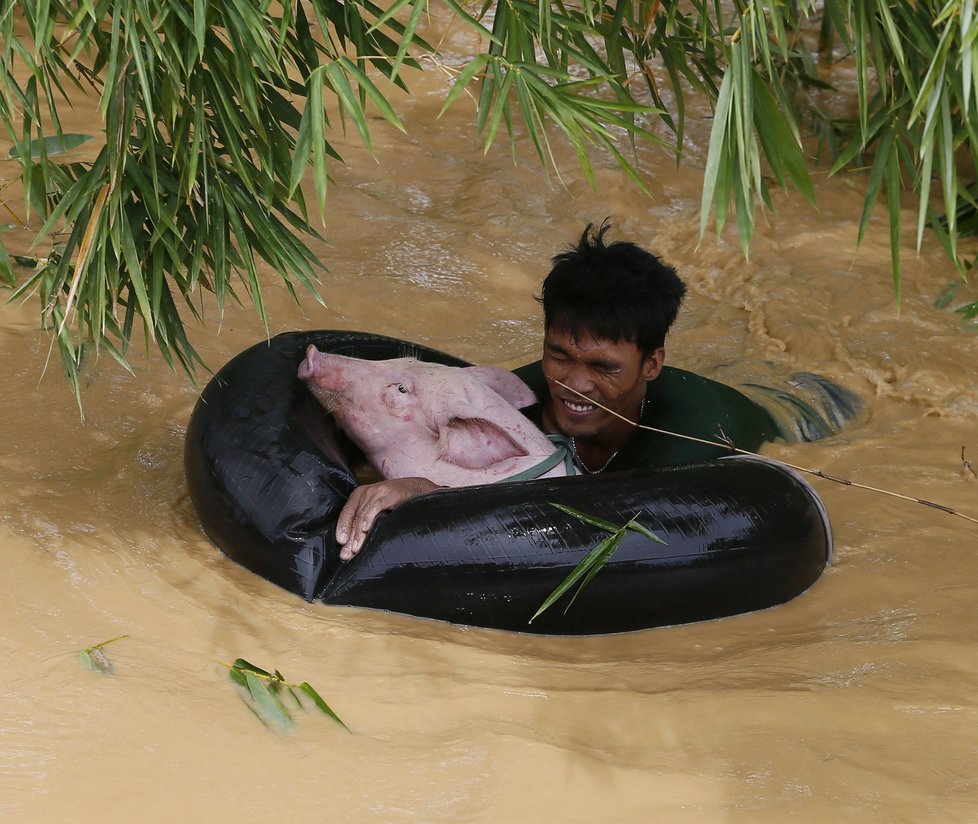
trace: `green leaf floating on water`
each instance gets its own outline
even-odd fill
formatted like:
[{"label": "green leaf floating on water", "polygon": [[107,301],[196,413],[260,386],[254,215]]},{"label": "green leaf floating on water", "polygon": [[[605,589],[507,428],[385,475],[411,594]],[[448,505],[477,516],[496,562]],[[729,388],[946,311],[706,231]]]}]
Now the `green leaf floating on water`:
[{"label": "green leaf floating on water", "polygon": [[349,728],[346,725],[336,714],[313,687],[307,682],[302,682],[298,688],[310,698],[319,710],[333,719],[349,732]]},{"label": "green leaf floating on water", "polygon": [[[66,152],[83,144],[92,139],[91,135],[72,133],[67,133],[60,136],[47,137],[40,140],[32,140],[29,146],[30,157],[36,158],[41,156],[42,145],[48,157]],[[22,151],[17,147],[12,147],[8,154],[8,159],[14,159],[20,157]]]},{"label": "green leaf floating on water", "polygon": [[264,678],[271,679],[275,677],[272,674],[256,666],[241,658],[236,658],[232,666],[232,671],[237,670],[244,678],[244,673],[249,672]]},{"label": "green leaf floating on water", "polygon": [[633,531],[664,545],[668,543],[637,521],[638,514],[624,525],[618,526],[605,520],[559,503],[551,502],[552,506],[584,522],[611,533],[611,535],[598,543],[558,586],[548,596],[534,615],[529,620],[529,624],[548,609],[576,584],[577,588],[564,609],[565,614],[582,590],[616,552],[628,531]]},{"label": "green leaf floating on water", "polygon": [[261,680],[251,672],[245,672],[247,689],[259,712],[259,717],[270,721],[274,724],[284,729],[290,729],[293,723],[292,717],[282,701],[278,691],[274,686],[275,682],[266,682]]},{"label": "green leaf floating on water", "polygon": [[104,647],[109,644],[127,637],[127,635],[121,635],[83,649],[78,652],[78,656],[82,666],[90,671],[99,672],[103,674],[114,674],[114,668],[104,651]]},{"label": "green leaf floating on water", "polygon": [[314,688],[306,680],[299,684],[289,683],[277,669],[271,673],[239,657],[229,667],[229,678],[240,688],[239,693],[246,705],[263,724],[286,730],[294,726],[294,720],[283,699],[284,694],[290,695],[298,708],[306,709],[299,693],[306,695],[320,711],[338,723],[349,732],[349,728],[329,706]]}]

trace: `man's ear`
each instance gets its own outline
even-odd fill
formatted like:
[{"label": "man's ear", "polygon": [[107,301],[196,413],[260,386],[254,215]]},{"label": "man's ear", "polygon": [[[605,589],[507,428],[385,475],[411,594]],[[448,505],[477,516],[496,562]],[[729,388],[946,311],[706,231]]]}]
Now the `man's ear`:
[{"label": "man's ear", "polygon": [[642,378],[647,381],[655,380],[660,374],[665,362],[665,351],[664,347],[660,347],[653,350],[645,358],[642,365]]}]

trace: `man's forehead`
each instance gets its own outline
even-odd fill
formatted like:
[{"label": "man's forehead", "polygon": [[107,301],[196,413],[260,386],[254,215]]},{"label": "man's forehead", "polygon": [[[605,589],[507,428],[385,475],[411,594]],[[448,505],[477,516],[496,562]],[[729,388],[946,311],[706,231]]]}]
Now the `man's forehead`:
[{"label": "man's forehead", "polygon": [[605,362],[617,361],[622,362],[632,358],[641,358],[641,354],[634,342],[620,339],[616,340],[596,336],[588,330],[579,329],[575,331],[559,327],[548,327],[545,332],[544,346],[552,349],[556,348],[576,357]]},{"label": "man's forehead", "polygon": [[623,345],[634,344],[634,342],[621,338],[616,338],[603,337],[582,326],[573,329],[565,326],[550,326],[545,329],[545,341],[552,343],[568,343],[583,350],[588,350],[598,348],[613,348]]}]

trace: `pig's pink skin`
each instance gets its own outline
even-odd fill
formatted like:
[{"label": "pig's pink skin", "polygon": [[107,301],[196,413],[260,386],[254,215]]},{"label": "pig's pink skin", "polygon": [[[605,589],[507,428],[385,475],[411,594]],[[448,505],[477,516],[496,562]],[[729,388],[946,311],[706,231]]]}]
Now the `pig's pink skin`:
[{"label": "pig's pink skin", "polygon": [[[487,367],[450,367],[407,358],[382,361],[369,361],[322,353],[310,345],[297,374],[332,415],[341,429],[356,443],[382,478],[423,477],[443,486],[468,486],[502,480],[534,466],[554,452],[554,445],[516,409],[534,402],[533,392],[509,371]],[[564,475],[562,466],[547,473],[548,477]]]}]

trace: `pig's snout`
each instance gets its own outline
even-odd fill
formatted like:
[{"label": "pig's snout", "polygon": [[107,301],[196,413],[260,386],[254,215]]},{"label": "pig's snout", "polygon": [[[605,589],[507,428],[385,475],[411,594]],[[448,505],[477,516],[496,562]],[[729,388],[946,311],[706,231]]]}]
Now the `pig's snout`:
[{"label": "pig's snout", "polygon": [[315,375],[317,368],[317,364],[320,354],[314,345],[310,345],[307,347],[305,359],[300,364],[298,370],[298,379],[307,380]]}]

